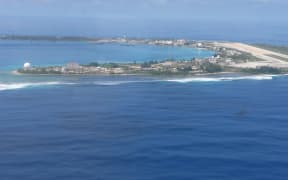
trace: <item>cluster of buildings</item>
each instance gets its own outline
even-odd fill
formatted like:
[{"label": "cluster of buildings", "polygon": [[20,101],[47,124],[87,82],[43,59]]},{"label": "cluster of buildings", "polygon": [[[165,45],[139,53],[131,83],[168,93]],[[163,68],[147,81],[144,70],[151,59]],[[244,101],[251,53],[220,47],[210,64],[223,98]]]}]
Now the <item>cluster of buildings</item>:
[{"label": "cluster of buildings", "polygon": [[124,72],[123,68],[119,67],[111,67],[93,66],[89,66],[81,65],[75,62],[71,62],[73,63],[69,63],[62,67],[61,72],[63,74],[120,74],[124,73]]},{"label": "cluster of buildings", "polygon": [[23,69],[17,70],[21,73],[41,74],[119,74],[124,73],[123,69],[121,68],[112,68],[97,66],[85,66],[75,62],[71,62],[63,66],[59,66],[39,67],[33,67],[29,62],[29,66],[27,63],[24,64]]},{"label": "cluster of buildings", "polygon": [[187,41],[183,39],[178,39],[180,40],[152,40],[148,43],[151,44],[156,45],[160,45],[175,46],[181,46],[188,45],[188,41]]}]

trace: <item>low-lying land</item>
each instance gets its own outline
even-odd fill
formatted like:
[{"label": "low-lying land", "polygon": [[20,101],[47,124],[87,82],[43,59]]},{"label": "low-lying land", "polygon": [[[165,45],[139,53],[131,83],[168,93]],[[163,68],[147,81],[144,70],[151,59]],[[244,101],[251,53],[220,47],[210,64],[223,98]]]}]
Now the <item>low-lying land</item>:
[{"label": "low-lying land", "polygon": [[260,44],[253,44],[253,46],[264,49],[272,51],[279,53],[288,55],[288,46],[279,45],[275,46],[277,45]]},{"label": "low-lying land", "polygon": [[[144,43],[160,45],[177,46],[182,46],[194,48],[202,48],[212,50],[215,52],[215,56],[211,57],[199,59],[195,58],[188,60],[171,60],[169,59],[161,61],[152,61],[141,63],[102,63],[94,62],[82,65],[77,63],[76,62],[61,66],[37,67],[28,67],[17,69],[18,73],[27,74],[100,74],[117,74],[121,75],[126,74],[133,74],[168,75],[176,75],[180,74],[191,75],[208,73],[231,72],[240,72],[254,74],[279,74],[288,72],[288,55],[285,54],[278,51],[273,50],[273,48],[263,48],[241,43],[217,42],[176,40],[151,40]],[[141,43],[143,41],[133,40],[134,43]],[[132,42],[133,41],[128,39],[126,43]]]}]

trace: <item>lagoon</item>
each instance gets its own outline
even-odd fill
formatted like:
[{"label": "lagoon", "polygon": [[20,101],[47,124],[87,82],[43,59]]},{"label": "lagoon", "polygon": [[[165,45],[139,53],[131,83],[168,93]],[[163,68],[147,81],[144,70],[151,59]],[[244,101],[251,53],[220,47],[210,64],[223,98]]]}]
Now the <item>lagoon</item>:
[{"label": "lagoon", "polygon": [[93,62],[141,62],[153,60],[180,59],[187,59],[209,57],[215,54],[211,51],[186,47],[159,46],[139,44],[138,45],[116,44],[111,43],[103,44],[99,44],[87,42],[71,42],[35,41],[10,41],[2,40],[0,43],[0,69],[13,69],[21,67],[27,61],[31,62],[32,64],[41,66],[46,65],[62,65],[69,62],[75,61],[82,64]]}]

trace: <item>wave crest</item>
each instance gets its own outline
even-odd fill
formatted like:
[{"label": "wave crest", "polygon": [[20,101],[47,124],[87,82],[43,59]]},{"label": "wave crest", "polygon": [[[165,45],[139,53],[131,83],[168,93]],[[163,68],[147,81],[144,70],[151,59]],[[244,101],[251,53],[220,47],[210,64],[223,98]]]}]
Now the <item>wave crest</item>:
[{"label": "wave crest", "polygon": [[147,80],[115,81],[105,81],[83,82],[69,82],[61,82],[57,81],[53,82],[38,82],[30,83],[32,82],[26,83],[0,83],[0,91],[11,90],[13,90],[31,87],[47,86],[64,85],[89,84],[99,86],[116,86],[124,84],[145,83],[165,82],[180,83],[204,82],[216,82],[227,81],[248,80],[272,80],[275,76],[279,76],[277,75],[254,75],[252,76],[248,76],[226,77],[193,77],[189,78],[167,79],[151,80]]},{"label": "wave crest", "polygon": [[67,84],[69,83],[53,82],[39,82],[35,83],[5,83],[7,84],[0,83],[0,91],[11,90],[20,89],[29,87],[46,86],[51,86],[56,85]]},{"label": "wave crest", "polygon": [[216,78],[208,77],[187,78],[177,79],[170,79],[166,81],[170,82],[187,83],[194,82],[211,82],[228,81],[245,80],[271,80],[277,75],[257,75],[253,76],[248,76],[230,77],[214,77]]}]

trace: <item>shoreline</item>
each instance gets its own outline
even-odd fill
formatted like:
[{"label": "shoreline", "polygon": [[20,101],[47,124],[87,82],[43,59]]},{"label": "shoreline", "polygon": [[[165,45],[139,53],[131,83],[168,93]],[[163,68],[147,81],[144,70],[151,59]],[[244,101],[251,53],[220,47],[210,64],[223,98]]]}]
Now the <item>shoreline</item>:
[{"label": "shoreline", "polygon": [[[125,39],[112,39],[113,42],[120,43],[124,43],[128,44],[134,42],[160,46],[175,46],[191,48],[203,49],[215,52],[215,56],[204,58],[193,58],[189,60],[175,60],[169,59],[161,61],[153,61],[153,60],[141,63],[104,63],[92,62],[88,64],[79,64],[75,62],[60,66],[37,67],[33,66],[26,67],[16,70],[17,74],[44,75],[55,74],[68,75],[148,75],[159,76],[184,75],[191,76],[215,73],[236,73],[259,74],[284,74],[288,73],[288,55],[250,45],[242,43],[236,42],[197,41],[179,40],[145,40]],[[106,41],[111,42],[111,39],[106,39]]]},{"label": "shoreline", "polygon": [[19,73],[14,71],[10,71],[10,73],[17,76],[21,76],[25,77],[26,76],[35,77],[39,76],[40,77],[68,77],[138,77],[159,78],[197,78],[201,77],[205,78],[214,77],[214,78],[221,77],[240,77],[259,76],[288,76],[288,72],[279,74],[258,73],[254,73],[236,72],[224,72],[208,73],[188,74],[168,74],[170,75],[164,74],[160,75],[146,74],[35,74]]}]

